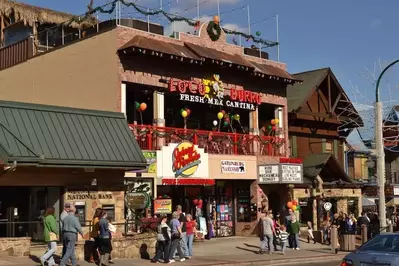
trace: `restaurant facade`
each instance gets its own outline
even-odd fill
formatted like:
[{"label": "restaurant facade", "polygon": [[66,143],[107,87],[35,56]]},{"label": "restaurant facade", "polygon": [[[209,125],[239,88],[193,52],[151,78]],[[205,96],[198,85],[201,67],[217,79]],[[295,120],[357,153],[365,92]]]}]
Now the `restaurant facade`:
[{"label": "restaurant facade", "polygon": [[[206,29],[208,24],[204,23],[200,28],[197,35],[179,33],[173,38],[120,25],[111,27],[63,47],[31,58],[25,62],[0,71],[0,88],[6,99],[15,101],[32,102],[123,113],[149,167],[145,170],[135,169],[127,171],[121,180],[116,180],[112,187],[105,186],[100,190],[80,192],[78,183],[66,190],[62,198],[84,208],[84,217],[89,218],[96,207],[108,208],[118,222],[171,212],[178,204],[183,206],[185,212],[205,220],[206,231],[214,236],[249,235],[254,234],[257,221],[261,213],[269,209],[269,202],[278,194],[283,198],[273,205],[273,211],[281,210],[288,193],[288,183],[275,189],[271,186],[259,186],[259,167],[268,164],[277,164],[279,168],[284,166],[279,159],[290,157],[288,138],[288,114],[286,94],[287,85],[300,81],[287,72],[285,64],[267,59],[264,52],[256,56],[250,55],[240,46],[228,44],[223,30],[219,39],[214,41],[209,37]],[[22,74],[27,75],[26,79],[17,78]],[[141,230],[137,227],[131,230]]]}]

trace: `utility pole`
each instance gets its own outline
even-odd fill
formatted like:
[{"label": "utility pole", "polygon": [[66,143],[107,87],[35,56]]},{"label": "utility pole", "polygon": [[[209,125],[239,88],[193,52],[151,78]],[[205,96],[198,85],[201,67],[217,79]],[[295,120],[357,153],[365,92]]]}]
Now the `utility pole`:
[{"label": "utility pole", "polygon": [[377,181],[379,192],[379,209],[380,227],[385,231],[387,226],[386,219],[385,191],[385,156],[383,136],[383,104],[380,100],[379,93],[379,87],[382,77],[388,69],[394,65],[399,62],[399,59],[390,64],[382,71],[377,80],[376,85],[376,92],[375,115],[375,134],[377,161]]},{"label": "utility pole", "polygon": [[279,35],[279,18],[277,13],[275,17],[276,21],[276,40],[278,44],[277,47],[277,61],[280,62],[280,50]]}]

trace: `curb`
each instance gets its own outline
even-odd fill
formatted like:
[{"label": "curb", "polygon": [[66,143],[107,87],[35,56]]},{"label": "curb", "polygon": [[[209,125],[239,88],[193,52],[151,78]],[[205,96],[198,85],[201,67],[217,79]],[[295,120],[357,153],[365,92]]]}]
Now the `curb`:
[{"label": "curb", "polygon": [[330,261],[330,262],[341,261],[346,254],[344,253],[333,255],[324,255],[308,257],[289,258],[273,259],[269,259],[257,260],[241,262],[226,262],[214,264],[199,264],[195,266],[210,266],[208,265],[217,266],[225,266],[229,265],[234,266],[250,266],[267,265],[271,266],[276,265],[298,265],[307,263],[311,262]]}]

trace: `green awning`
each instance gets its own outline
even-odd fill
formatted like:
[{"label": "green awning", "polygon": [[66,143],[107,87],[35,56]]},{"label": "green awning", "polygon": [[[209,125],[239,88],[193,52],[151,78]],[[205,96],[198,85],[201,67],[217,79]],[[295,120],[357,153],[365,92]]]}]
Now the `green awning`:
[{"label": "green awning", "polygon": [[18,165],[26,165],[56,167],[99,168],[122,169],[128,170],[139,169],[145,169],[147,165],[146,161],[140,149],[127,124],[124,114],[119,113],[61,107],[15,102],[0,101],[0,158],[3,164],[17,162]]}]

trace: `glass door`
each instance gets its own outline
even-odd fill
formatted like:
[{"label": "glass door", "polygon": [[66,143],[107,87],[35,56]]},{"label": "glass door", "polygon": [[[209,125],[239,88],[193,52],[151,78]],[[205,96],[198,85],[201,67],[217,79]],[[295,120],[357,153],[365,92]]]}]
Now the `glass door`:
[{"label": "glass door", "polygon": [[234,236],[234,210],[233,183],[226,181],[218,181],[216,185],[216,236],[219,237]]}]

